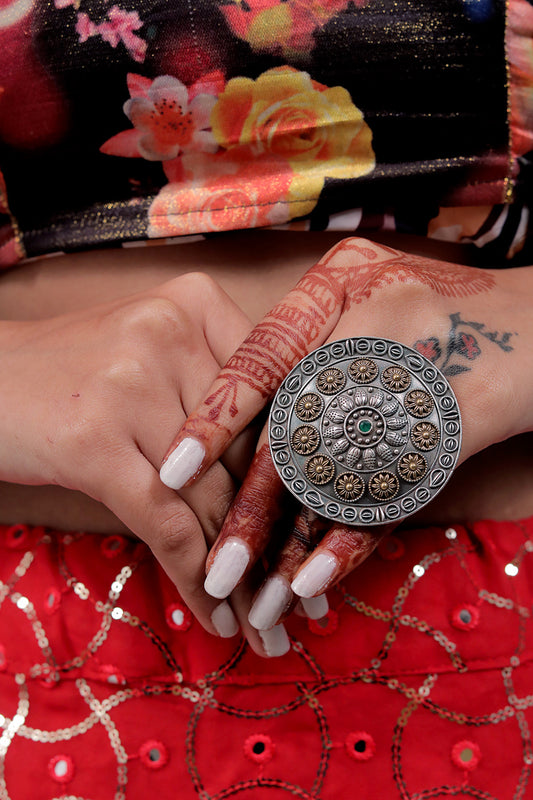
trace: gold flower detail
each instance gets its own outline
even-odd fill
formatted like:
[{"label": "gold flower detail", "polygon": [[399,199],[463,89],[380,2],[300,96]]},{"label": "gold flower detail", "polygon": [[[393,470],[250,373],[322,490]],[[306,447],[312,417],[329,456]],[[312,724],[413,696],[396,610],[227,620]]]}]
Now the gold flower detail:
[{"label": "gold flower detail", "polygon": [[311,421],[317,419],[321,412],[322,408],[322,400],[317,394],[305,394],[300,397],[296,403],[295,408],[295,412],[298,418],[304,421]]},{"label": "gold flower detail", "polygon": [[412,441],[417,448],[421,450],[428,451],[437,446],[440,436],[439,432],[436,426],[431,423],[421,422],[414,427],[411,434]]},{"label": "gold flower detail", "polygon": [[413,390],[405,397],[405,405],[408,411],[412,416],[419,417],[425,417],[433,411],[434,403],[432,397],[426,392],[422,390]]},{"label": "gold flower detail", "polygon": [[329,482],[334,477],[335,471],[335,467],[333,461],[329,457],[322,455],[318,455],[309,459],[305,466],[305,472],[309,480],[313,483],[319,485],[323,485]]},{"label": "gold flower detail", "polygon": [[350,364],[349,369],[349,373],[352,379],[357,383],[361,383],[365,384],[370,382],[375,379],[378,373],[378,369],[376,363],[370,359],[364,358],[360,358]]},{"label": "gold flower detail", "polygon": [[364,481],[357,475],[351,472],[342,473],[335,481],[335,492],[340,499],[350,502],[358,500],[363,494],[365,487]]},{"label": "gold flower detail", "polygon": [[381,377],[383,383],[388,390],[395,392],[400,392],[405,390],[411,385],[411,376],[407,370],[402,367],[397,365],[394,365],[384,370]]},{"label": "gold flower detail", "polygon": [[339,368],[327,368],[318,375],[316,384],[319,391],[325,394],[334,394],[344,387],[346,380],[346,375]]},{"label": "gold flower detail", "polygon": [[398,464],[398,471],[403,479],[409,482],[417,482],[424,476],[427,470],[427,465],[425,460],[422,455],[415,453],[406,453],[400,460]]},{"label": "gold flower detail", "polygon": [[312,453],[318,448],[320,441],[319,432],[314,426],[304,425],[295,430],[292,436],[292,447],[299,455],[308,455]]},{"label": "gold flower detail", "polygon": [[387,472],[380,472],[372,477],[369,483],[369,492],[374,499],[380,501],[389,500],[395,496],[399,489],[399,480],[393,473]]}]

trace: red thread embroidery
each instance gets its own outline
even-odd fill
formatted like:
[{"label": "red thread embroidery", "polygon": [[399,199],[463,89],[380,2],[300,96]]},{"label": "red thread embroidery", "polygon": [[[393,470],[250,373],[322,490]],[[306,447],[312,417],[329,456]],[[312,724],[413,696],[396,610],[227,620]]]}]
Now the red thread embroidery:
[{"label": "red thread embroidery", "polygon": [[5,534],[6,546],[11,549],[20,549],[25,547],[29,536],[29,530],[27,526],[23,525],[14,525],[8,528]]},{"label": "red thread embroidery", "polygon": [[451,757],[454,764],[460,768],[469,771],[474,770],[478,765],[481,759],[481,750],[477,744],[468,740],[462,740],[457,742],[452,749]]},{"label": "red thread embroidery", "polygon": [[175,603],[166,607],[165,615],[166,621],[169,627],[180,632],[184,632],[188,630],[192,623],[192,615],[189,609],[182,603]]},{"label": "red thread embroidery", "polygon": [[471,631],[479,624],[480,612],[478,607],[470,604],[465,603],[458,606],[453,610],[451,617],[452,625],[461,630]]},{"label": "red thread embroidery", "polygon": [[326,624],[321,625],[319,620],[308,619],[307,622],[309,630],[316,635],[324,637],[332,634],[338,629],[338,614],[334,609],[329,609],[326,618]]},{"label": "red thread embroidery", "polygon": [[74,763],[71,757],[67,755],[60,754],[49,760],[48,769],[50,775],[56,782],[65,784],[71,781],[74,775]]},{"label": "red thread embroidery", "polygon": [[261,734],[248,736],[244,744],[244,752],[247,757],[256,764],[263,765],[272,759],[275,751],[275,745],[271,738],[267,735]]},{"label": "red thread embroidery", "polygon": [[162,768],[168,763],[169,755],[167,748],[161,741],[155,740],[148,740],[139,748],[139,756],[143,764],[148,768],[152,770],[156,770]]},{"label": "red thread embroidery", "polygon": [[104,538],[101,543],[101,553],[107,558],[111,559],[121,554],[124,550],[127,544],[125,537],[118,535],[113,535]]},{"label": "red thread embroidery", "polygon": [[346,738],[345,743],[345,748],[348,755],[356,761],[367,761],[375,755],[376,749],[375,741],[371,735],[363,731],[358,731],[349,734]]}]

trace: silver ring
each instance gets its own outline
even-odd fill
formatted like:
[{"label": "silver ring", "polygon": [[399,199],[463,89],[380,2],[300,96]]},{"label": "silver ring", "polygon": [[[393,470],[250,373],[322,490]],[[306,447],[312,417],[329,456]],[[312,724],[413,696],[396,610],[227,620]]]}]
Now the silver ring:
[{"label": "silver ring", "polygon": [[340,340],[320,347],[297,364],[281,384],[272,404],[269,420],[269,442],[274,464],[285,486],[302,504],[324,517],[349,525],[371,526],[401,520],[418,511],[433,499],[448,481],[458,460],[461,444],[461,419],[457,400],[446,378],[432,362],[410,347],[388,339],[366,337]]}]

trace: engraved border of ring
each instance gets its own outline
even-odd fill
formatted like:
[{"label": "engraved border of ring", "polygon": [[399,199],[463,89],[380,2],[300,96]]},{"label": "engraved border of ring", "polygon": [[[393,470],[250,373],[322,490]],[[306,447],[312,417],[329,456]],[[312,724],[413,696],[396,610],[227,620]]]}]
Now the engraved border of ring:
[{"label": "engraved border of ring", "polygon": [[[450,478],[459,456],[462,438],[460,409],[451,385],[437,367],[420,353],[405,345],[392,340],[373,337],[355,337],[329,343],[310,353],[297,364],[281,384],[272,404],[271,419],[275,419],[274,415],[278,397],[286,397],[285,383],[297,373],[301,379],[296,398],[313,391],[311,382],[324,367],[325,356],[321,355],[317,358],[314,354],[326,352],[329,367],[360,357],[370,357],[380,362],[380,369],[398,362],[406,366],[418,382],[432,396],[441,434],[438,444],[432,451],[433,458],[424,477],[410,490],[399,494],[397,498],[398,509],[388,508],[395,504],[388,501],[378,505],[362,505],[360,501],[345,504],[340,498],[320,493],[325,487],[311,484],[298,463],[298,477],[288,482],[281,474],[281,469],[293,460],[289,448],[291,423],[294,413],[294,402],[290,408],[287,422],[280,427],[285,427],[285,441],[272,440],[270,423],[268,431],[268,436],[274,462],[284,484],[300,501],[307,499],[313,509],[327,518],[347,524],[347,518],[353,518],[353,524],[380,524],[387,518],[403,519],[422,508],[440,491]],[[445,424],[452,419],[460,427],[455,437],[443,433]],[[326,506],[340,509],[336,517],[327,515]],[[303,374],[299,373],[299,366],[305,363],[306,370]],[[345,366],[348,381],[356,385]],[[302,424],[302,420],[294,417],[295,424]],[[398,358],[398,348],[402,348],[402,358]],[[433,383],[437,384],[437,393],[432,390]],[[348,467],[336,462],[339,469]],[[285,400],[280,407],[287,410]],[[422,420],[414,418],[413,425]],[[372,515],[372,521],[365,521]],[[306,488],[301,488],[304,480]],[[427,380],[428,374],[433,380]],[[418,497],[428,498],[422,501]]]}]

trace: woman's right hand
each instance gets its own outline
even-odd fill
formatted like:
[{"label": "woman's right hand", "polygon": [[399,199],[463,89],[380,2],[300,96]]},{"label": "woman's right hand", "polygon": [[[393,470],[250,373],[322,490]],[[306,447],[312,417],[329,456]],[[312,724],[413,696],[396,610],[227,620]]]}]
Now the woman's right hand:
[{"label": "woman's right hand", "polygon": [[[171,445],[173,465],[190,478],[182,484],[190,487],[273,396],[280,383],[299,360],[326,342],[361,336],[393,339],[427,354],[449,376],[461,410],[463,433],[460,462],[491,445],[533,429],[533,381],[528,367],[533,339],[531,300],[533,293],[533,267],[516,270],[482,270],[415,256],[352,237],[334,246],[256,326],[209,389],[204,401],[189,418]],[[284,513],[283,498],[286,492],[274,466],[264,430],[257,454],[208,560],[207,590],[219,599],[246,585],[251,599],[257,586],[257,568],[267,562],[270,570],[251,610],[251,619],[264,629],[274,625],[294,602],[293,593],[301,598],[314,599],[363,562],[392,524],[370,528],[334,523],[328,531],[299,514],[293,526],[291,516]],[[394,474],[377,471],[363,477],[381,481],[376,487],[386,497],[395,497]],[[419,468],[426,469],[426,460],[409,446]],[[203,457],[189,460],[187,450],[195,446]],[[348,438],[340,444],[348,456]],[[367,383],[364,375],[354,382]],[[371,361],[365,368],[377,366]]]},{"label": "woman's right hand", "polygon": [[[0,323],[0,362],[4,378],[0,392],[0,480],[32,485],[53,484],[80,491],[103,503],[150,547],[192,611],[208,631],[228,636],[237,632],[238,624],[228,603],[209,598],[203,588],[207,550],[215,540],[234,493],[236,473],[229,452],[223,466],[218,460],[194,487],[177,492],[161,483],[159,469],[170,440],[251,328],[249,320],[212,279],[196,273],[183,276],[150,291],[73,314],[37,321]],[[233,463],[245,462],[242,439]]]}]

